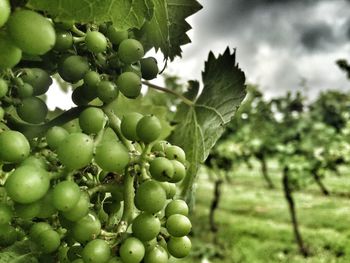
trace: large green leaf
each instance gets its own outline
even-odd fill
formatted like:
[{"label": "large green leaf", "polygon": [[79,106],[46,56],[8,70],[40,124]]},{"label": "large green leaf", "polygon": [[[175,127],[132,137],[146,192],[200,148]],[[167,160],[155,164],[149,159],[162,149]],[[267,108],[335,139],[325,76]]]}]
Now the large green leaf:
[{"label": "large green leaf", "polygon": [[243,72],[236,63],[235,52],[231,53],[228,48],[223,54],[216,57],[210,52],[202,77],[204,85],[203,91],[192,106],[183,103],[179,106],[175,119],[177,125],[170,138],[171,143],[181,146],[185,150],[189,164],[189,169],[183,184],[183,189],[182,196],[188,198],[197,172],[199,163],[204,161],[207,157],[210,150],[225,130],[225,126],[232,118],[246,94],[245,77]]},{"label": "large green leaf", "polygon": [[150,21],[146,22],[139,34],[146,49],[147,50],[153,47],[157,50],[160,49],[166,58],[170,58],[172,60],[177,56],[181,56],[182,51],[180,46],[191,42],[186,33],[191,27],[186,21],[185,19],[200,10],[203,7],[195,0],[154,0],[155,9],[154,10],[154,15]]},{"label": "large green leaf", "polygon": [[30,0],[29,4],[32,8],[48,12],[51,15],[59,19],[73,20],[77,22],[84,23],[90,22],[99,23],[110,21],[112,21],[115,26],[121,30],[132,28],[139,28],[144,24],[145,20],[149,20],[152,18],[154,9],[153,0],[48,0]]},{"label": "large green leaf", "polygon": [[11,246],[6,248],[7,249],[0,250],[0,263],[36,263],[38,262],[35,256],[34,257],[35,253],[33,248],[33,244],[28,240],[25,240],[17,242]]}]

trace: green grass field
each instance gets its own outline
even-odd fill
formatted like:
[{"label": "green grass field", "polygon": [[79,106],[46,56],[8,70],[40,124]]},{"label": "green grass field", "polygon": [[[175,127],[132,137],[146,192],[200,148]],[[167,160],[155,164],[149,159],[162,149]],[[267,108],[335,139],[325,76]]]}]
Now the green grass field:
[{"label": "green grass field", "polygon": [[[224,263],[249,262],[247,263],[300,262],[316,263],[350,262],[350,198],[345,195],[332,195],[328,197],[323,196],[315,185],[311,185],[307,188],[294,194],[297,207],[297,214],[300,224],[301,232],[311,254],[307,259],[299,255],[297,246],[294,240],[288,209],[281,187],[281,177],[278,167],[271,167],[270,174],[277,188],[273,190],[267,189],[258,169],[250,170],[242,166],[232,174],[232,182],[224,184],[221,201],[215,217],[219,228],[216,237],[209,231],[208,215],[211,200],[213,196],[213,184],[204,173],[200,173],[197,187],[195,212],[192,217],[193,227],[193,254],[184,260],[178,260],[173,262]],[[350,175],[344,170],[341,177],[330,176],[325,179],[325,183],[332,192],[341,193],[350,193]],[[216,246],[212,243],[216,238]]]}]

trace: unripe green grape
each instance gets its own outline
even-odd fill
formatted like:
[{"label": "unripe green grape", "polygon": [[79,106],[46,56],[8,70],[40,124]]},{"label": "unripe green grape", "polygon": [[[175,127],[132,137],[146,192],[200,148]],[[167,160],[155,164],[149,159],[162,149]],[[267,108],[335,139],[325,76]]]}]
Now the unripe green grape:
[{"label": "unripe green grape", "polygon": [[52,85],[53,81],[49,74],[44,70],[40,68],[31,68],[29,69],[25,69],[21,77],[23,81],[29,84],[33,87],[33,95],[38,96],[46,93],[51,85]]},{"label": "unripe green grape", "polygon": [[85,43],[89,51],[95,53],[99,53],[104,52],[107,48],[107,40],[105,36],[101,33],[97,31],[90,31],[86,33],[85,39]]},{"label": "unripe green grape", "polygon": [[7,94],[8,90],[8,85],[6,81],[4,79],[0,78],[0,98],[4,97]]},{"label": "unripe green grape", "polygon": [[142,78],[146,80],[151,80],[157,77],[159,71],[157,63],[157,60],[153,57],[150,57],[146,58],[140,59],[141,67]]},{"label": "unripe green grape", "polygon": [[11,8],[9,0],[0,0],[0,27],[2,27],[7,21],[11,13]]},{"label": "unripe green grape", "polygon": [[85,263],[107,263],[111,255],[111,251],[109,246],[107,242],[101,239],[97,239],[90,241],[84,248],[82,252],[82,256]]},{"label": "unripe green grape", "polygon": [[93,213],[89,213],[84,217],[76,222],[73,226],[72,231],[73,236],[75,240],[81,243],[84,243],[91,240],[95,238],[100,234],[101,230],[101,223],[97,216]]},{"label": "unripe green grape", "polygon": [[56,40],[55,44],[54,49],[58,51],[63,51],[67,50],[71,48],[73,44],[73,39],[72,35],[69,31],[63,30],[57,30],[56,33]]},{"label": "unripe green grape", "polygon": [[72,20],[55,20],[54,23],[55,21],[55,26],[60,29],[63,30],[68,30],[72,29],[72,28],[74,25],[74,21]]},{"label": "unripe green grape", "polygon": [[142,241],[149,241],[153,239],[159,234],[161,225],[159,219],[151,214],[146,212],[139,215],[133,220],[132,225],[132,229],[133,235],[137,238]]},{"label": "unripe green grape", "polygon": [[36,156],[32,155],[30,156],[20,163],[21,167],[22,166],[28,165],[38,167],[45,170],[49,167],[48,166],[45,159],[43,157],[39,156]]},{"label": "unripe green grape", "polygon": [[140,60],[144,55],[144,50],[142,44],[138,41],[134,39],[125,39],[119,44],[118,53],[119,58],[126,64],[131,64],[136,62]]},{"label": "unripe green grape", "polygon": [[40,201],[38,201],[28,204],[22,204],[16,203],[14,206],[15,212],[17,216],[23,219],[32,219],[37,216],[40,210]]},{"label": "unripe green grape", "polygon": [[62,60],[58,67],[58,72],[62,78],[64,80],[68,82],[75,83],[80,80],[84,78],[85,74],[89,71],[89,65],[87,59],[84,57],[79,56],[75,55],[72,55]]},{"label": "unripe green grape", "polygon": [[166,148],[171,145],[169,142],[162,140],[155,142],[152,147],[152,152],[160,152],[164,153]]},{"label": "unripe green grape", "polygon": [[192,225],[190,221],[186,216],[179,214],[174,214],[167,218],[166,227],[170,235],[176,237],[182,237],[187,235],[191,231]]},{"label": "unripe green grape", "polygon": [[47,192],[49,188],[50,184],[50,177],[48,173],[44,170],[38,167],[30,166],[19,166],[8,178],[5,183],[5,188],[10,198],[14,201],[22,204],[26,204],[31,203],[37,201],[43,197]]},{"label": "unripe green grape", "polygon": [[145,255],[144,259],[144,263],[167,263],[169,258],[168,255],[167,251],[161,246],[157,245]]},{"label": "unripe green grape", "polygon": [[141,91],[142,84],[141,83],[141,79],[136,73],[132,72],[123,72],[118,78],[117,82],[117,86],[122,94],[128,98],[135,98],[139,96]]},{"label": "unripe green grape", "polygon": [[101,81],[99,73],[98,73],[94,71],[90,71],[86,73],[84,77],[84,84],[85,84],[90,87],[96,88],[98,83]]},{"label": "unripe green grape", "polygon": [[0,244],[1,248],[3,245],[4,247],[9,246],[16,242],[17,238],[17,233],[18,233],[14,227],[10,225],[4,224],[6,225],[0,225]]},{"label": "unripe green grape", "polygon": [[168,251],[173,257],[178,258],[183,258],[189,255],[192,245],[190,239],[186,236],[182,237],[170,237],[170,239],[167,243],[167,247]]},{"label": "unripe green grape", "polygon": [[27,97],[29,98],[24,98],[19,106],[17,106],[16,110],[19,117],[24,121],[34,124],[38,124],[44,121],[46,118],[48,111],[47,105],[46,105],[44,101],[37,97]]},{"label": "unripe green grape", "polygon": [[54,187],[52,199],[55,208],[61,211],[66,212],[70,210],[76,206],[80,198],[81,194],[79,186],[75,183],[71,181],[62,181],[59,183]]},{"label": "unripe green grape", "polygon": [[10,222],[13,216],[13,213],[11,207],[9,205],[2,203],[0,203],[0,225],[11,223]]},{"label": "unripe green grape", "polygon": [[76,87],[73,91],[71,97],[74,104],[78,106],[85,105],[86,105],[91,101],[89,100],[91,99],[84,95],[86,95],[86,89],[85,85],[83,85]]},{"label": "unripe green grape", "polygon": [[34,241],[38,240],[40,233],[41,233],[47,230],[52,230],[52,226],[45,222],[37,222],[39,223],[34,223],[31,227],[29,233],[30,238]]},{"label": "unripe green grape", "polygon": [[170,182],[174,183],[178,183],[179,182],[185,177],[186,173],[186,169],[184,165],[180,162],[176,160],[171,160],[171,162],[174,168],[174,172],[173,176],[170,180]]},{"label": "unripe green grape", "polygon": [[142,141],[146,143],[150,143],[158,139],[161,134],[162,128],[161,124],[159,120],[156,116],[152,115],[148,116],[144,116],[137,124],[136,130],[137,134],[141,141]]},{"label": "unripe green grape", "polygon": [[170,145],[172,146],[166,147],[165,152],[167,158],[171,160],[177,160],[181,162],[181,163],[185,163],[186,161],[186,156],[184,150],[178,146],[174,145]]},{"label": "unripe green grape", "polygon": [[188,216],[189,212],[189,209],[187,204],[185,201],[178,199],[179,200],[174,200],[169,203],[168,204],[165,209],[165,215],[167,218],[171,216],[171,215],[180,214],[186,216]]},{"label": "unripe green grape", "polygon": [[22,161],[26,158],[28,157],[30,150],[30,146],[28,141],[25,136],[21,133],[17,131],[7,130],[9,131],[4,131],[0,133],[0,158],[3,162],[18,163]]},{"label": "unripe green grape", "polygon": [[177,190],[177,188],[175,184],[173,183],[168,183],[169,189],[169,191],[165,194],[167,195],[167,199],[171,199],[175,197]]},{"label": "unripe green grape", "polygon": [[27,54],[36,55],[42,55],[52,49],[54,45],[56,40],[56,36],[55,31],[51,23],[43,16],[36,12],[28,10],[22,9],[12,13],[7,23],[7,28],[10,35],[16,45]]},{"label": "unripe green grape", "polygon": [[100,81],[97,87],[97,93],[98,97],[101,101],[105,103],[109,103],[116,99],[118,96],[119,92],[115,84],[109,81]]},{"label": "unripe green grape", "polygon": [[139,210],[144,211],[151,213],[155,213],[159,211],[164,207],[166,200],[166,195],[164,190],[160,185],[159,183],[153,180],[149,180],[141,184],[137,190],[136,189],[135,200],[135,205]]},{"label": "unripe green grape", "polygon": [[17,89],[18,97],[23,99],[24,98],[30,97],[33,96],[34,89],[33,88],[30,84],[27,83],[23,83],[23,85],[17,87]]},{"label": "unripe green grape", "polygon": [[107,36],[108,38],[113,44],[118,45],[124,40],[128,38],[128,32],[126,31],[120,31],[115,27],[113,25],[109,25],[107,31]]},{"label": "unripe green grape", "polygon": [[167,181],[171,181],[172,178],[174,174],[174,167],[171,161],[163,157],[158,157],[153,160],[150,163],[149,171],[154,179],[161,182]]},{"label": "unripe green grape", "polygon": [[63,128],[68,131],[69,134],[76,133],[81,133],[82,131],[79,125],[79,121],[78,118],[76,118],[72,120],[67,122],[66,123],[62,125],[62,129]]},{"label": "unripe green grape", "polygon": [[59,234],[55,231],[51,229],[49,229],[41,232],[36,240],[37,243],[42,252],[47,253],[51,253],[57,250],[60,244],[61,243]]},{"label": "unripe green grape", "polygon": [[101,130],[102,130],[106,121],[106,117],[102,109],[94,107],[90,107],[86,109],[79,115],[79,125],[84,132],[88,134],[96,134]]},{"label": "unripe green grape", "polygon": [[5,115],[5,111],[0,105],[0,121],[3,120],[3,119]]},{"label": "unripe green grape", "polygon": [[124,137],[128,139],[128,140],[135,141],[139,140],[136,130],[137,125],[138,121],[144,116],[141,114],[136,112],[132,112],[124,115],[121,121],[121,126],[120,124],[121,131]]},{"label": "unripe green grape", "polygon": [[56,150],[58,147],[62,142],[69,134],[67,130],[59,126],[53,126],[47,131],[46,136],[46,141],[51,150]]},{"label": "unripe green grape", "polygon": [[122,258],[116,257],[112,257],[114,258],[110,258],[108,262],[109,263],[123,263],[121,259]]},{"label": "unripe green grape", "polygon": [[123,263],[140,263],[143,258],[145,254],[145,249],[143,244],[139,239],[132,237],[128,237],[122,244],[119,251],[120,255],[121,258]]},{"label": "unripe green grape", "polygon": [[4,32],[0,32],[0,69],[3,69],[12,68],[19,63],[22,57],[22,50],[17,47],[13,42]]},{"label": "unripe green grape", "polygon": [[67,168],[71,170],[83,168],[91,162],[93,155],[94,144],[92,139],[88,135],[81,133],[71,133],[63,140],[57,149],[58,158]]},{"label": "unripe green grape", "polygon": [[38,218],[49,218],[54,215],[57,211],[53,203],[53,189],[51,188],[45,195],[43,198],[38,201],[38,202],[40,206],[40,210],[38,214],[37,215]]},{"label": "unripe green grape", "polygon": [[120,142],[116,141],[106,141],[108,142],[103,142],[96,147],[95,157],[95,161],[103,170],[111,172],[122,172],[128,164],[130,160],[128,150]]},{"label": "unripe green grape", "polygon": [[108,214],[109,215],[117,213],[120,209],[121,207],[121,203],[115,200],[111,197],[107,197],[103,202],[103,208],[104,212]]},{"label": "unripe green grape", "polygon": [[88,194],[84,192],[82,192],[78,201],[75,206],[71,209],[62,213],[63,216],[67,219],[74,222],[79,220],[88,214],[89,210],[90,202]]}]

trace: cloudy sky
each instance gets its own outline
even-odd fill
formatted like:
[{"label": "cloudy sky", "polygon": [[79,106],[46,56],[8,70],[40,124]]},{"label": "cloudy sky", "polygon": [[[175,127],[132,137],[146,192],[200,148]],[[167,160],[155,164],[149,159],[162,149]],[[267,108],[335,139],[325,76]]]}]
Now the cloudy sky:
[{"label": "cloudy sky", "polygon": [[227,46],[237,49],[237,60],[245,72],[249,82],[259,84],[266,93],[268,97],[277,96],[288,90],[302,89],[313,98],[321,90],[337,88],[350,91],[350,83],[336,65],[335,61],[340,58],[350,58],[350,0],[209,0],[200,0],[204,8],[188,20],[193,28],[189,33],[193,43],[184,47],[183,59],[177,60],[169,66],[169,72],[175,73],[187,79],[195,78],[200,80],[200,73],[203,69],[203,62],[207,57],[209,49],[217,54],[225,50]]}]

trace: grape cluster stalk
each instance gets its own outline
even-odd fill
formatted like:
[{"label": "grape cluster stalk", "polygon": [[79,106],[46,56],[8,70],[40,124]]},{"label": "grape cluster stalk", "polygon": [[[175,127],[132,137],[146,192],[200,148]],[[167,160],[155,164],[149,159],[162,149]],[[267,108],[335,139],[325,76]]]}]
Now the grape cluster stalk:
[{"label": "grape cluster stalk", "polygon": [[[6,248],[17,242],[27,241],[32,243],[32,252],[39,262],[110,263],[167,263],[171,257],[184,258],[191,252],[191,242],[188,236],[191,230],[191,223],[188,217],[189,210],[186,202],[177,198],[177,185],[185,177],[188,164],[183,149],[162,139],[163,123],[157,116],[129,111],[119,119],[111,106],[121,95],[131,100],[141,97],[142,83],[157,77],[159,71],[156,58],[146,57],[143,46],[132,30],[120,31],[117,25],[110,22],[101,24],[79,24],[72,21],[61,21],[38,12],[24,8],[11,8],[9,0],[0,0],[0,248]],[[63,83],[74,87],[71,99],[77,106],[67,111],[50,113],[45,102],[45,95],[53,82],[53,75]]]}]

